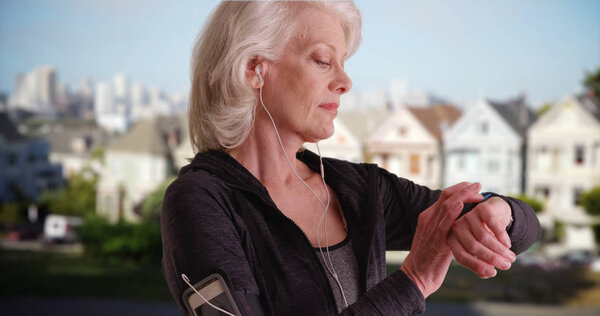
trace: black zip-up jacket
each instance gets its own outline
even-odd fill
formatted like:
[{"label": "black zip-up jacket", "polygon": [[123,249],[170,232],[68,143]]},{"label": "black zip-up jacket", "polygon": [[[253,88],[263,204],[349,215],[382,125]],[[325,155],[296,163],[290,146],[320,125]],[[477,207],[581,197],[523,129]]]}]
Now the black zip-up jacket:
[{"label": "black zip-up jacket", "polygon": [[[163,270],[169,287],[182,314],[188,314],[181,294],[188,288],[181,278],[182,272],[196,282],[215,272],[220,272],[226,278],[243,315],[271,314],[276,315],[327,315],[338,314],[329,282],[312,246],[303,231],[277,208],[265,188],[247,169],[223,151],[209,151],[197,155],[190,164],[181,169],[179,176],[169,187],[165,195],[161,220],[163,243]],[[409,315],[423,312],[425,308],[424,298],[413,282],[400,269],[386,277],[385,250],[410,250],[418,215],[437,200],[441,191],[429,189],[394,175],[371,164],[356,164],[324,157],[325,180],[335,193],[348,226],[348,230],[359,267],[359,299],[341,312],[345,315]],[[518,254],[532,245],[540,237],[540,227],[536,215],[527,204],[519,200],[500,196],[511,206],[514,221],[509,231],[513,251]],[[305,149],[296,156],[317,173],[320,169],[318,156]],[[257,238],[265,246],[269,262],[264,262],[265,253],[256,247]],[[465,213],[475,205],[465,205]]]}]

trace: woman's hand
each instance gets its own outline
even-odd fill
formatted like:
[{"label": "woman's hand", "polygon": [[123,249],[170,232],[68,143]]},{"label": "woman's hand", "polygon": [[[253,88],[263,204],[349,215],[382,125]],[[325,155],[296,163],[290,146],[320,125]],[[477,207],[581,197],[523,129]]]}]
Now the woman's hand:
[{"label": "woman's hand", "polygon": [[506,228],[510,224],[511,212],[510,206],[505,201],[498,197],[492,197],[479,204],[468,213],[455,222],[451,230],[448,242],[454,256],[459,263],[474,272],[481,278],[488,278],[496,275],[495,267],[506,271],[516,259],[515,254],[510,250],[511,244]]},{"label": "woman's hand", "polygon": [[445,277],[452,258],[452,252],[447,242],[449,234],[458,216],[462,211],[464,203],[480,202],[483,197],[478,193],[480,188],[479,182],[472,184],[464,182],[443,190],[438,200],[419,215],[418,221],[410,252],[400,269],[417,285],[425,298],[438,289],[441,285]]}]

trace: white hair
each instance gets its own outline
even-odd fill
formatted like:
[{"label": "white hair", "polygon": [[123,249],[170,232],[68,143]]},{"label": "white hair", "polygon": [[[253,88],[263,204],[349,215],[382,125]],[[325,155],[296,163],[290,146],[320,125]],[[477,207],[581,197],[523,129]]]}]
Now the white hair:
[{"label": "white hair", "polygon": [[247,81],[245,73],[248,62],[259,56],[272,61],[279,61],[285,46],[292,37],[299,35],[297,16],[301,10],[311,7],[321,8],[337,16],[344,32],[346,43],[346,58],[350,57],[358,48],[361,41],[361,14],[352,1],[322,1],[318,2],[290,1],[224,1],[216,8],[198,36],[193,52],[191,64],[191,89],[188,113],[190,139],[195,154],[213,149],[223,150],[241,145],[248,135],[253,125],[257,101],[255,92]]}]

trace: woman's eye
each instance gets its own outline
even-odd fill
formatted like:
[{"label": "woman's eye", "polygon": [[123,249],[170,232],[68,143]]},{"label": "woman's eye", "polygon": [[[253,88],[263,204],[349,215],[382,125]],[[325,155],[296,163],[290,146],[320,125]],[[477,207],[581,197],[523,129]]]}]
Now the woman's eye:
[{"label": "woman's eye", "polygon": [[320,60],[315,60],[318,65],[323,66],[330,66],[330,63]]}]

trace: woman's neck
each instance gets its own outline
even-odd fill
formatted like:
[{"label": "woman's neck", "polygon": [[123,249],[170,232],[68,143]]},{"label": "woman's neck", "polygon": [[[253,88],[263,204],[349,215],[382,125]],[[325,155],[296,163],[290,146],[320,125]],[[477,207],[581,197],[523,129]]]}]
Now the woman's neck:
[{"label": "woman's neck", "polygon": [[307,167],[296,159],[296,154],[303,144],[299,137],[294,137],[284,130],[279,129],[282,144],[289,160],[289,164],[284,155],[276,133],[271,122],[257,117],[257,119],[247,138],[241,146],[228,150],[228,153],[245,167],[262,183],[267,187],[274,186],[286,185],[292,181],[297,181],[296,177],[290,168],[290,164],[303,179],[309,176]]}]

